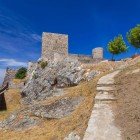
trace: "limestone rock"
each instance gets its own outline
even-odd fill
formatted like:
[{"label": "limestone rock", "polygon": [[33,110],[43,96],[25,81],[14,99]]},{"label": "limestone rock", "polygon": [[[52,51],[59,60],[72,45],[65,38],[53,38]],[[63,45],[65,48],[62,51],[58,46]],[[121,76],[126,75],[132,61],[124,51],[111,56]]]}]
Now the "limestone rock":
[{"label": "limestone rock", "polygon": [[76,98],[64,98],[57,101],[49,105],[36,105],[31,108],[32,115],[33,113],[35,116],[52,119],[57,119],[70,115],[76,108],[81,102],[83,98],[82,97],[78,97]]},{"label": "limestone rock", "polygon": [[66,138],[63,139],[65,140],[80,140],[80,138],[75,132],[71,132]]},{"label": "limestone rock", "polygon": [[98,71],[93,70],[89,72],[88,72],[86,77],[87,81],[93,80],[92,79],[96,76],[100,74],[100,72]]},{"label": "limestone rock", "polygon": [[78,85],[80,81],[84,80],[83,79],[84,69],[82,69],[80,62],[67,58],[63,60],[63,61],[55,63],[56,62],[50,62],[43,70],[40,65],[39,63],[29,79],[23,90],[21,94],[23,98],[22,102],[26,104],[30,104],[35,100],[43,100],[47,98],[47,97],[51,97],[54,96],[54,89],[59,88],[65,87]]},{"label": "limestone rock", "polygon": [[0,122],[0,129],[5,129],[16,130],[20,130],[27,129],[38,124],[39,123],[39,119],[37,118],[30,117],[29,114],[30,111],[25,109],[23,110],[21,110],[13,113],[7,118],[3,121]]}]

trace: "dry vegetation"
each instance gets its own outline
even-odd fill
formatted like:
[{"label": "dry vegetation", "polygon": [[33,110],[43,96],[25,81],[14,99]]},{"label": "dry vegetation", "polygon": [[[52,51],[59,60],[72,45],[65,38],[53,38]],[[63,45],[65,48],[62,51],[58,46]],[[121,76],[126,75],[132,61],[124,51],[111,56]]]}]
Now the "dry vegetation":
[{"label": "dry vegetation", "polygon": [[17,89],[9,89],[6,93],[5,91],[5,96],[7,108],[7,111],[4,111],[0,112],[0,121],[7,117],[8,117],[8,115],[19,108],[20,108],[20,91]]},{"label": "dry vegetation", "polygon": [[[87,125],[94,103],[94,99],[96,92],[96,87],[98,79],[102,76],[108,71],[112,70],[112,67],[115,68],[122,65],[123,64],[116,64],[113,62],[102,62],[101,64],[95,65],[85,65],[86,69],[95,70],[99,70],[103,74],[99,76],[88,82],[81,83],[81,84],[75,87],[73,87],[65,89],[65,94],[62,96],[50,98],[43,102],[37,102],[40,104],[49,104],[55,101],[56,100],[66,97],[74,97],[83,96],[84,100],[73,113],[69,116],[65,117],[61,119],[43,119],[43,122],[39,125],[23,131],[9,131],[11,130],[0,131],[0,140],[62,140],[71,132],[76,131],[81,138],[82,138],[87,127]],[[123,128],[121,129],[130,132],[128,128],[132,130],[133,129],[134,131],[131,131],[130,135],[136,135],[133,133],[137,133],[140,131],[135,131],[137,127],[139,125],[138,121],[136,125],[135,122],[131,127],[130,123],[128,123],[129,125],[122,123],[122,121],[124,122],[128,121],[129,122],[133,120],[127,120],[127,114],[128,116],[134,113],[132,108],[134,105],[134,103],[138,110],[139,108],[137,107],[138,103],[139,102],[135,102],[135,99],[139,99],[138,89],[133,92],[128,87],[132,88],[133,90],[135,87],[135,80],[139,77],[140,79],[140,73],[138,76],[134,74],[130,76],[134,78],[133,79],[132,83],[127,84],[123,87],[124,86],[119,86],[117,87],[121,89],[121,92],[118,90],[119,91],[116,96],[120,99],[118,103],[119,109],[114,111],[119,114],[117,116],[116,114],[117,121],[120,118],[120,121],[116,122],[116,124]],[[0,113],[0,120],[1,120],[8,116],[12,111],[17,110],[20,106],[20,102],[19,104],[20,97],[19,90],[10,89],[6,94],[5,93],[8,109],[8,110]],[[138,64],[134,67],[128,68],[120,73],[120,74],[116,80],[117,82],[123,84],[128,81],[129,80],[130,80],[128,75],[126,76],[127,71],[140,67],[140,64]],[[136,58],[134,62],[135,64],[138,60]],[[132,137],[128,135],[128,140]],[[121,83],[121,80],[126,81],[123,83]],[[19,83],[19,81],[15,81],[15,83]],[[129,97],[129,100],[125,100],[124,98],[128,99]],[[121,121],[120,117],[122,117],[123,118]],[[132,97],[136,96],[136,98],[134,98]],[[137,87],[140,86],[140,85],[137,85]],[[129,106],[127,109],[127,105]],[[126,117],[122,116],[125,115]],[[132,85],[133,87],[130,86]],[[125,86],[125,91],[124,89]],[[129,95],[131,96],[126,96]],[[130,103],[127,102],[129,101]]]},{"label": "dry vegetation", "polygon": [[117,90],[115,94],[118,99],[117,108],[115,111],[116,115],[116,123],[121,129],[122,135],[124,140],[140,140],[140,101],[140,63],[137,64],[129,67],[123,70],[116,78],[116,86]]},{"label": "dry vegetation", "polygon": [[[38,126],[29,129],[24,131],[8,131],[10,130],[2,131],[0,132],[1,138],[1,140],[63,140],[65,136],[67,136],[70,132],[75,131],[82,137],[83,137],[91,112],[94,103],[94,99],[96,92],[96,85],[99,78],[100,77],[96,77],[96,78],[90,81],[91,82],[86,82],[82,83],[78,86],[65,89],[65,95],[59,97],[51,98],[50,99],[45,101],[45,105],[46,103],[48,104],[57,100],[64,97],[74,97],[83,96],[84,100],[73,113],[69,116],[65,117],[61,119],[44,119],[42,123]],[[0,119],[1,119],[8,115],[11,111],[16,110],[19,106],[19,91],[9,90],[7,94],[10,106],[9,104],[8,111],[1,113],[3,114],[1,118]]]}]

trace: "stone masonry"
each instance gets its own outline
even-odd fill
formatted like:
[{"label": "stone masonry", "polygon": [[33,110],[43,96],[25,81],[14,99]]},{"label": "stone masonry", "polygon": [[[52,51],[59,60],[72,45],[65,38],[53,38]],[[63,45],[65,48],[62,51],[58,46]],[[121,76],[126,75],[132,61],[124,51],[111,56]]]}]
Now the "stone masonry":
[{"label": "stone masonry", "polygon": [[93,59],[102,59],[103,57],[103,48],[99,47],[96,48],[92,50]]},{"label": "stone masonry", "polygon": [[62,56],[68,56],[68,35],[61,34],[47,33],[43,32],[42,39],[42,59],[48,61],[53,60],[56,58],[54,57],[60,58]]},{"label": "stone masonry", "polygon": [[17,70],[12,69],[8,68],[7,67],[5,76],[2,86],[3,88],[8,82],[10,84],[13,79],[15,78],[15,73],[16,75]]},{"label": "stone masonry", "polygon": [[68,35],[62,34],[53,33],[49,33],[43,32],[42,39],[42,53],[41,58],[46,61],[60,61],[67,57],[73,58],[78,60],[84,63],[91,63],[89,62],[93,63],[95,60],[97,63],[99,59],[99,61],[103,60],[103,48],[99,47],[92,50],[92,55],[90,56],[86,55],[72,54],[68,54]]}]

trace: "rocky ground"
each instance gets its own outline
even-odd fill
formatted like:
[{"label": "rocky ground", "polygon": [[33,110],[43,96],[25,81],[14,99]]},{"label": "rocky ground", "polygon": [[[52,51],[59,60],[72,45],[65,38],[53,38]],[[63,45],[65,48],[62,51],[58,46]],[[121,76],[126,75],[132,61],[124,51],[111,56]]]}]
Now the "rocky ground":
[{"label": "rocky ground", "polygon": [[[43,118],[41,117],[37,117],[32,114],[31,113],[31,117],[36,119],[38,118],[42,121],[39,124],[32,126],[26,129],[19,130],[7,129],[9,130],[4,129],[0,131],[0,135],[2,140],[17,140],[21,139],[26,140],[47,140],[45,139],[52,140],[62,140],[72,132],[76,132],[77,136],[78,134],[80,138],[82,138],[86,129],[87,125],[91,112],[92,106],[93,108],[95,94],[96,92],[96,84],[99,77],[96,77],[96,78],[88,82],[83,83],[75,87],[67,88],[65,90],[66,94],[64,95],[51,98],[45,101],[41,101],[40,104],[48,104],[53,103],[58,100],[66,98],[77,98],[82,97],[82,100],[78,107],[69,115],[60,119],[49,119]],[[10,113],[2,112],[5,113],[5,117],[9,116],[9,114]],[[18,118],[21,119],[23,119],[22,118],[21,114]]]},{"label": "rocky ground", "polygon": [[[76,140],[81,140],[83,137],[88,124],[89,119],[94,105],[94,100],[96,93],[97,82],[101,77],[114,70],[121,69],[121,70],[130,65],[136,64],[140,59],[138,58],[133,60],[131,59],[118,62],[114,62],[104,61],[100,63],[96,64],[82,64],[76,61],[70,60],[65,60],[58,64],[52,63],[48,64],[47,68],[41,68],[40,63],[32,73],[21,93],[18,89],[11,89],[5,93],[8,110],[0,113],[0,129],[1,127],[0,133],[1,139],[4,140],[40,140],[71,140],[71,138],[76,138]],[[120,107],[124,107],[123,102],[119,102]],[[123,87],[116,87],[116,88],[124,90]],[[117,125],[120,125],[119,122],[116,122]],[[122,98],[118,93],[118,97]],[[127,74],[129,76],[129,70]],[[134,107],[138,108],[137,106]]]}]

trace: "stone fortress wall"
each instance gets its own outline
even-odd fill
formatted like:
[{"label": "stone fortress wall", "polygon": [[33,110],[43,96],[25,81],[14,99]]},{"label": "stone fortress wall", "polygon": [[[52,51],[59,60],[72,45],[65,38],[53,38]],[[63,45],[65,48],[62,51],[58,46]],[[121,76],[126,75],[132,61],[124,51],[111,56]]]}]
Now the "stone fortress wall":
[{"label": "stone fortress wall", "polygon": [[99,47],[92,50],[92,55],[85,55],[73,54],[69,54],[68,51],[68,35],[62,34],[52,33],[48,33],[44,32],[42,36],[42,53],[41,58],[46,61],[60,61],[67,57],[74,59],[76,59],[84,63],[91,63],[98,62],[102,60],[103,60],[103,48]]},{"label": "stone fortress wall", "polygon": [[36,68],[37,66],[37,62],[31,62],[31,60],[28,64],[27,76],[27,80],[28,79]]},{"label": "stone fortress wall", "polygon": [[19,69],[15,69],[7,68],[6,71],[2,86],[3,87],[5,87],[7,84],[8,82],[9,87],[13,89],[18,89],[16,88],[22,89],[22,87],[23,87],[25,82],[23,81],[25,80],[18,82],[20,83],[15,82],[17,83],[14,82],[15,76],[18,70]]},{"label": "stone fortress wall", "polygon": [[[77,60],[83,63],[97,63],[103,60],[103,48],[99,47],[92,50],[92,55],[88,55],[70,54],[68,52],[68,35],[62,34],[52,33],[48,33],[44,32],[42,36],[42,50],[41,59],[45,60],[46,61],[60,61],[67,57]],[[12,81],[15,77],[17,70],[12,69],[8,68],[7,67],[5,77],[2,86],[6,86],[4,85],[8,83],[13,87],[15,86],[13,84],[12,86]],[[28,67],[27,76],[29,76],[30,78],[30,76],[33,72],[37,66],[37,62],[30,62],[28,63]]]},{"label": "stone fortress wall", "polygon": [[15,77],[15,75],[17,72],[17,70],[8,68],[7,67],[4,80],[2,86],[3,87],[8,83],[9,83],[9,87],[12,81]]},{"label": "stone fortress wall", "polygon": [[[46,61],[54,61],[56,62],[61,61],[65,58],[69,58],[72,59],[77,60],[83,63],[97,63],[103,60],[103,48],[99,47],[92,50],[92,55],[88,55],[74,54],[69,54],[68,51],[68,35],[63,34],[51,33],[43,32],[42,37],[42,47],[41,60]],[[37,62],[29,62],[28,65],[28,72],[27,74],[29,78],[30,76],[33,72],[37,66]]]}]

